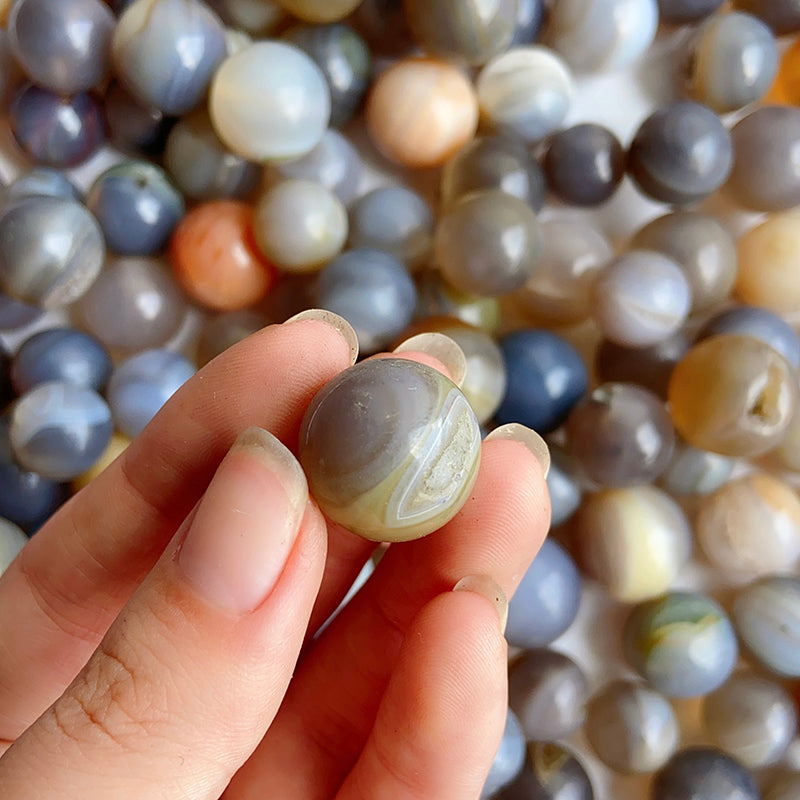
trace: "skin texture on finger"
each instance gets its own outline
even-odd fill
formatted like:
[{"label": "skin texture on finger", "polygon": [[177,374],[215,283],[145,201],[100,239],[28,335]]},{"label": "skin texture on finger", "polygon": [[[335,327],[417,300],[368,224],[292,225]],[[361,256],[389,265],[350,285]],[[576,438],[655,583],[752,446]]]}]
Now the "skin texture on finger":
[{"label": "skin texture on finger", "polygon": [[[411,619],[434,596],[450,590],[464,575],[491,575],[510,598],[545,538],[549,523],[549,498],[539,462],[526,447],[515,441],[485,441],[478,478],[467,504],[445,527],[424,539],[391,546],[368,581],[305,654],[279,714],[258,750],[234,779],[225,800],[260,800],[266,787],[283,800],[327,800],[334,795],[362,751]],[[306,766],[298,770],[300,758]]]},{"label": "skin texture on finger", "polygon": [[215,359],[184,386],[114,464],[74,498],[39,531],[0,580],[0,740],[12,741],[50,705],[81,669],[129,597],[155,563],[182,520],[200,497],[225,453],[241,430],[256,425],[266,428],[294,448],[303,413],[316,392],[351,362],[350,346],[333,328],[320,322],[308,320],[264,329]]},{"label": "skin texture on finger", "polygon": [[0,761],[0,779],[4,800],[81,800],[88,798],[183,800],[217,800],[232,775],[254,749],[276,713],[294,669],[323,570],[327,536],[324,518],[309,498],[299,464],[295,470],[304,491],[290,494],[270,466],[240,447],[227,457],[199,506],[190,516],[154,569],[128,603],[85,668],[52,707],[16,741]]},{"label": "skin texture on finger", "polygon": [[365,749],[337,795],[335,800],[462,800],[479,796],[502,736],[507,712],[507,646],[499,628],[496,610],[484,598],[469,592],[451,592],[431,600],[410,624]]}]

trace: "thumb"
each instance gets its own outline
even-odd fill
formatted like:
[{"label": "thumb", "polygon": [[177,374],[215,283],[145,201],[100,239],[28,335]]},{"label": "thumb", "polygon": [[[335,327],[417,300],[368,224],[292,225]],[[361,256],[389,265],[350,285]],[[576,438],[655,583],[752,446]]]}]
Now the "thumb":
[{"label": "thumb", "polygon": [[327,531],[321,514],[309,500],[305,477],[294,456],[275,438],[261,429],[250,429],[239,438],[221,464],[208,489],[150,575],[128,603],[85,668],[56,703],[15,742],[0,761],[0,784],[4,800],[101,797],[112,798],[219,798],[230,779],[260,741],[278,709],[294,669],[323,572]]}]

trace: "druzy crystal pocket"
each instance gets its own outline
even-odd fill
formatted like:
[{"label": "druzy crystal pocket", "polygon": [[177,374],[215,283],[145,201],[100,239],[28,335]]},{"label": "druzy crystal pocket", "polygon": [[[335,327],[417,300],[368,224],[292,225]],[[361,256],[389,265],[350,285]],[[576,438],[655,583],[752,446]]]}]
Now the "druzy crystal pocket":
[{"label": "druzy crystal pocket", "polygon": [[480,431],[474,412],[458,387],[438,371],[416,362],[397,358],[383,358],[366,361],[341,373],[318,393],[307,410],[300,436],[300,460],[307,475],[312,494],[328,518],[366,538],[378,541],[404,541],[426,536],[450,520],[464,504],[476,478],[480,455]]}]

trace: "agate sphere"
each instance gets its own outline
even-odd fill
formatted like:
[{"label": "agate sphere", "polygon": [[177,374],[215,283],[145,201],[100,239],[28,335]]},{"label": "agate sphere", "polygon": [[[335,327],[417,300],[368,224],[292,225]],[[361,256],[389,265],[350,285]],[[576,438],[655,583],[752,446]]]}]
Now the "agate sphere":
[{"label": "agate sphere", "polygon": [[300,49],[282,42],[261,41],[226,59],[217,71],[211,85],[209,101],[209,112],[217,134],[230,150],[246,159],[258,162],[287,160],[304,156],[316,147],[322,139],[330,120],[331,106],[330,92],[324,76],[312,59]]},{"label": "agate sphere", "polygon": [[625,602],[638,602],[658,596],[669,590],[690,559],[693,547],[692,531],[687,518],[680,506],[664,492],[652,486],[639,486],[630,488],[606,490],[590,495],[579,510],[574,523],[575,543],[583,568],[614,597]]},{"label": "agate sphere", "polygon": [[654,393],[663,400],[667,399],[669,381],[675,366],[684,356],[691,346],[692,342],[684,329],[679,329],[675,334],[650,347],[626,347],[606,339],[601,340],[595,352],[594,366],[598,380],[607,383],[611,382],[634,383]]},{"label": "agate sphere", "polygon": [[448,160],[442,171],[441,190],[442,205],[448,207],[470,193],[485,191],[499,190],[523,200],[535,211],[539,212],[544,204],[546,189],[544,176],[541,167],[526,147],[519,142],[502,136],[478,136]]},{"label": "agate sphere", "polygon": [[800,579],[792,574],[765,576],[743,588],[735,597],[732,614],[737,632],[748,651],[758,662],[777,675],[792,678],[800,678]]},{"label": "agate sphere", "polygon": [[36,531],[56,510],[68,497],[67,487],[60,481],[48,479],[36,472],[30,471],[20,465],[12,449],[9,435],[10,415],[0,416],[0,515],[19,526],[28,533]]},{"label": "agate sphere", "polygon": [[797,313],[800,309],[800,284],[796,279],[796,266],[800,253],[800,214],[794,211],[769,215],[764,221],[742,234],[737,243],[739,266],[736,279],[735,294],[742,302],[767,309],[780,315]]},{"label": "agate sphere", "polygon": [[127,161],[108,168],[96,178],[87,196],[87,205],[97,219],[102,229],[109,250],[122,255],[152,255],[162,250],[166,245],[175,227],[185,212],[184,199],[164,171],[154,164],[144,161]]},{"label": "agate sphere", "polygon": [[550,190],[565,204],[578,206],[596,206],[608,200],[616,191],[625,175],[625,151],[614,133],[600,125],[585,123],[558,132],[550,139],[544,161],[544,168]]},{"label": "agate sphere", "polygon": [[291,161],[281,162],[270,165],[267,172],[268,180],[273,183],[286,179],[313,181],[323,186],[335,194],[343,204],[348,205],[358,196],[363,169],[361,158],[358,152],[346,137],[334,129],[328,129],[317,146],[307,154]]},{"label": "agate sphere", "polygon": [[474,136],[478,123],[478,103],[472,83],[457,67],[444,61],[424,58],[408,58],[397,62],[376,79],[368,99],[366,113],[367,126],[371,137],[378,150],[392,162],[411,168],[425,168],[439,166]]},{"label": "agate sphere", "polygon": [[64,381],[51,381],[37,385],[18,400],[12,410],[9,428],[9,436],[14,453],[22,466],[48,479],[59,481],[69,480],[90,468],[102,454],[114,432],[111,413],[105,401],[92,389]]},{"label": "agate sphere", "polygon": [[658,23],[658,8],[656,0],[559,0],[552,8],[547,27],[547,40],[567,61],[574,70],[585,72],[618,69],[629,65],[647,50],[655,36]]},{"label": "agate sphere", "polygon": [[237,310],[251,306],[264,298],[277,280],[277,270],[261,253],[253,235],[254,211],[249,204],[231,200],[219,200],[198,205],[179,221],[173,236],[170,247],[170,257],[174,275],[185,292],[201,306],[215,310]]},{"label": "agate sphere", "polygon": [[577,616],[582,593],[581,577],[574,562],[567,552],[554,540],[546,539],[521,581],[514,596],[509,602],[506,636],[510,644],[517,647],[532,648],[550,644],[568,629]]},{"label": "agate sphere", "polygon": [[790,209],[800,204],[800,160],[796,156],[800,141],[800,109],[789,106],[761,106],[739,121],[731,130],[735,158],[727,189],[734,199],[745,208],[760,211],[777,211]]},{"label": "agate sphere", "polygon": [[194,375],[196,370],[193,364],[180,354],[161,349],[153,349],[138,353],[117,366],[109,382],[107,394],[116,427],[131,439],[137,436],[175,392]]},{"label": "agate sphere", "polygon": [[501,424],[516,422],[528,426],[541,433],[548,433],[559,427],[565,420],[571,410],[587,391],[589,378],[586,367],[577,350],[563,338],[544,330],[528,329],[507,335],[499,342],[506,366],[508,384],[505,397],[496,414],[497,421]]},{"label": "agate sphere", "polygon": [[144,103],[171,115],[182,115],[197,106],[205,95],[209,82],[226,55],[224,28],[219,19],[206,4],[197,0],[137,0],[126,9],[118,21],[112,40],[112,57],[116,74],[130,92]]},{"label": "agate sphere", "polygon": [[603,762],[616,772],[648,774],[662,767],[674,753],[680,741],[680,727],[674,711],[668,700],[658,692],[638,682],[619,680],[606,686],[592,698],[588,706],[585,730],[592,747]]},{"label": "agate sphere", "polygon": [[770,89],[778,69],[778,48],[774,35],[762,21],[750,14],[735,12],[713,16],[702,25],[697,34],[692,49],[689,74],[689,89],[694,98],[720,113],[732,112],[760,99]]},{"label": "agate sphere", "polygon": [[170,277],[166,264],[156,259],[119,257],[109,259],[95,282],[77,306],[78,315],[85,326],[107,347],[113,350],[133,352],[163,345],[177,332],[188,310],[188,305],[183,295]]},{"label": "agate sphere", "polygon": [[648,347],[664,341],[679,329],[688,315],[691,305],[691,288],[682,270],[671,258],[652,251],[632,250],[611,262],[599,275],[593,287],[592,310],[596,324],[607,338],[624,347]]},{"label": "agate sphere", "polygon": [[705,729],[716,746],[750,768],[757,768],[775,764],[783,755],[797,732],[798,717],[794,702],[787,690],[780,683],[749,673],[744,673],[733,676],[728,682],[705,699],[703,705],[703,719]]},{"label": "agate sphere", "polygon": [[175,122],[174,118],[166,115],[162,112],[143,103],[120,84],[114,81],[105,92],[103,108],[108,129],[110,143],[120,151],[138,155],[156,157],[162,152],[168,136]]},{"label": "agate sphere", "polygon": [[722,608],[714,601],[703,595],[684,592],[672,592],[661,597],[641,603],[634,607],[625,623],[623,631],[623,643],[625,655],[630,664],[659,691],[670,697],[687,698],[705,695],[722,685],[732,673],[738,659],[738,646],[733,626]]},{"label": "agate sphere", "polygon": [[15,201],[30,197],[42,196],[59,198],[67,200],[81,201],[81,194],[65,172],[54,168],[37,166],[23,173],[0,191],[0,209]]},{"label": "agate sphere", "polygon": [[[496,792],[516,778],[524,765],[526,754],[526,741],[519,722],[513,712],[509,709],[507,714],[506,723],[502,740],[483,788],[481,795],[481,800],[494,796]],[[2,563],[0,559],[0,572],[2,569]]]},{"label": "agate sphere", "polygon": [[317,64],[327,81],[331,99],[331,126],[340,127],[349,122],[359,108],[371,81],[373,67],[371,53],[364,40],[353,28],[340,22],[327,25],[303,25],[292,28],[283,36],[285,40],[302,50]]},{"label": "agate sphere", "polygon": [[517,0],[499,0],[489,3],[476,0],[406,0],[405,4],[408,23],[414,38],[425,51],[438,56],[464,61],[473,65],[479,65],[508,48],[517,29]]},{"label": "agate sphere", "polygon": [[660,20],[665,23],[675,25],[680,25],[697,22],[712,14],[723,5],[724,0],[658,0]]},{"label": "agate sphere", "polygon": [[725,183],[731,173],[734,157],[730,134],[718,116],[708,106],[688,101],[678,101],[658,109],[642,123],[631,144],[628,154],[628,172],[643,193],[658,201],[678,205],[694,203],[710,195]]},{"label": "agate sphere", "polygon": [[668,394],[670,411],[675,427],[684,439],[695,447],[724,455],[750,457],[762,454],[779,444],[792,419],[798,396],[797,377],[787,361],[770,346],[755,338],[736,335],[723,335],[704,340],[691,349],[675,368],[671,376]]},{"label": "agate sphere", "polygon": [[0,287],[15,299],[48,309],[65,307],[75,301],[87,291],[101,270],[105,256],[105,247],[101,230],[93,215],[80,203],[59,198],[38,196],[25,199],[15,203],[0,216]]},{"label": "agate sphere", "polygon": [[552,741],[565,738],[578,729],[584,721],[586,704],[589,692],[587,679],[581,668],[569,657],[555,650],[537,648],[526,650],[512,662],[509,668],[509,705],[516,714],[529,741]]},{"label": "agate sphere", "polygon": [[699,543],[712,565],[731,579],[744,575],[754,577],[794,568],[800,558],[800,500],[792,487],[783,481],[767,474],[753,474],[729,483],[702,501],[696,517],[696,531]]},{"label": "agate sphere", "polygon": [[736,466],[736,460],[719,454],[693,447],[680,440],[676,445],[671,461],[661,478],[661,484],[666,490],[675,495],[706,495],[712,493],[728,482]]},{"label": "agate sphere", "polygon": [[18,61],[32,80],[39,85],[61,94],[72,94],[94,88],[104,79],[109,65],[111,38],[115,23],[114,15],[101,0],[61,0],[55,3],[50,0],[18,0],[14,4],[7,25],[11,46]]},{"label": "agate sphere", "polygon": [[522,287],[532,276],[540,261],[542,244],[539,224],[535,213],[524,201],[503,192],[495,190],[466,196],[456,203],[440,218],[435,237],[435,253],[437,262],[445,278],[454,286],[463,292],[480,295],[497,296],[509,293]]},{"label": "agate sphere", "polygon": [[544,46],[515,47],[489,61],[477,77],[476,87],[481,113],[488,124],[500,133],[533,144],[541,141],[561,126],[571,106],[574,94],[574,86],[570,70],[558,55]]},{"label": "agate sphere", "polygon": [[11,367],[11,378],[16,391],[20,396],[38,384],[50,381],[66,381],[98,391],[102,391],[110,375],[112,367],[111,360],[103,345],[93,337],[77,329],[60,327],[48,329],[35,334],[23,342],[14,357]]},{"label": "agate sphere", "polygon": [[9,123],[13,134],[20,147],[39,164],[65,168],[78,166],[94,155],[103,142],[105,137],[102,113],[96,100],[89,93],[80,93],[70,96],[62,96],[33,85],[29,85],[17,91],[9,110]]},{"label": "agate sphere", "polygon": [[571,410],[566,426],[568,450],[578,468],[589,481],[600,486],[621,487],[651,483],[667,468],[674,446],[674,432],[672,423],[662,401],[653,393],[632,384],[612,383],[602,385],[581,401]]},{"label": "agate sphere", "polygon": [[591,781],[585,768],[575,753],[564,745],[550,742],[535,742],[528,745],[528,757],[518,778],[498,793],[495,800],[594,800],[595,796]]},{"label": "agate sphere", "polygon": [[404,541],[422,537],[441,527],[461,509],[474,483],[480,458],[480,430],[473,411],[461,391],[440,372],[416,362],[393,357],[366,361],[341,373],[318,393],[307,410],[300,433],[299,458],[308,477],[311,493],[327,517],[362,537],[376,541]]},{"label": "agate sphere", "polygon": [[738,800],[760,800],[761,796],[755,780],[745,767],[733,758],[714,748],[708,747],[695,747],[680,751],[657,773],[654,779],[651,796],[652,800]]},{"label": "agate sphere", "polygon": [[412,321],[417,303],[417,295],[414,283],[403,263],[389,254],[376,250],[357,249],[346,251],[329,263],[320,273],[316,288],[316,302],[319,307],[336,313],[348,320],[357,333],[361,354],[370,355],[384,348],[404,331]]},{"label": "agate sphere", "polygon": [[252,193],[258,183],[261,173],[259,166],[229,151],[218,138],[206,112],[196,112],[179,120],[169,133],[164,150],[164,165],[170,176],[186,198],[195,201],[242,198]]},{"label": "agate sphere", "polygon": [[417,267],[429,257],[433,242],[434,213],[427,201],[418,193],[404,186],[386,186],[374,189],[358,199],[349,210],[350,225],[348,245],[352,248],[364,248],[380,250],[396,257],[412,268]]},{"label": "agate sphere", "polygon": [[795,0],[734,0],[733,7],[756,15],[769,25],[776,34],[781,35],[796,33],[800,30],[800,8]]}]

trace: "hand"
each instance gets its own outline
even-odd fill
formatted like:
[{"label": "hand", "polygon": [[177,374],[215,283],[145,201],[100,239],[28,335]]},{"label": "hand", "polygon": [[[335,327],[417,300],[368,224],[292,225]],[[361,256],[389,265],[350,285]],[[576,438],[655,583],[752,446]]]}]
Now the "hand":
[{"label": "hand", "polygon": [[506,650],[495,607],[476,591],[451,591],[463,577],[489,575],[510,595],[545,536],[550,511],[541,469],[531,452],[515,441],[486,441],[477,484],[466,506],[449,524],[426,539],[391,547],[365,586],[316,640],[310,639],[341,601],[375,546],[325,521],[309,497],[300,467],[281,441],[293,446],[305,408],[320,387],[352,362],[350,348],[341,334],[321,320],[303,320],[265,329],[216,359],[181,389],[129,449],[37,533],[0,580],[0,794],[6,800],[212,799],[341,800],[476,800],[498,745],[506,713]]}]

